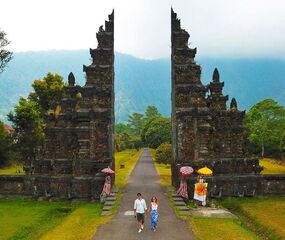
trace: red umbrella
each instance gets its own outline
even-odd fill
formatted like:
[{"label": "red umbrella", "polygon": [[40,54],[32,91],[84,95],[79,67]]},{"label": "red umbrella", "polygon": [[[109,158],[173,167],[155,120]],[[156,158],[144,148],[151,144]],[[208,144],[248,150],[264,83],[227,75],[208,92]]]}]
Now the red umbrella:
[{"label": "red umbrella", "polygon": [[105,168],[100,171],[107,174],[114,174],[115,172],[109,167]]},{"label": "red umbrella", "polygon": [[184,166],[179,169],[181,170],[179,170],[181,175],[183,176],[187,176],[191,175],[194,171],[194,169],[192,167],[188,166]]}]

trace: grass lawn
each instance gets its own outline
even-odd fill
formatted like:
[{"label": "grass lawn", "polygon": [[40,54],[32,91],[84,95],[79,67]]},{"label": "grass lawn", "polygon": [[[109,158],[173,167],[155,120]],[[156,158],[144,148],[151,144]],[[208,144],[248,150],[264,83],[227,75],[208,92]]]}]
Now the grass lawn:
[{"label": "grass lawn", "polygon": [[[160,184],[162,187],[166,187],[171,185],[171,165],[169,164],[166,165],[162,163],[158,163],[154,161],[155,166],[157,171],[160,176]],[[155,159],[155,151],[154,149],[150,149],[150,152],[153,159]]]},{"label": "grass lawn", "polygon": [[41,239],[91,239],[95,233],[98,225],[106,223],[110,218],[100,216],[102,209],[102,204],[89,203],[49,202],[43,201],[41,202],[33,200],[13,199],[2,199],[0,202],[0,224],[1,228],[0,235],[0,239],[28,239],[26,240]]},{"label": "grass lawn", "polygon": [[205,240],[203,239],[212,240],[253,240],[260,239],[253,233],[245,229],[238,220],[231,219],[211,218],[190,217],[190,225],[197,240]]},{"label": "grass lawn", "polygon": [[[84,240],[91,239],[94,234],[96,233],[97,227],[108,222],[112,217],[105,217],[101,216],[102,204],[91,203],[51,202],[28,200],[18,198],[20,199],[0,199],[0,240],[5,239],[27,239],[31,240],[35,239],[46,240],[59,240]],[[135,165],[142,151],[131,150],[127,150],[115,154],[116,168],[116,183],[121,189],[127,183],[127,179]],[[14,174],[16,168],[10,168],[10,170],[5,170],[7,174]],[[119,167],[124,164],[124,168]]]},{"label": "grass lawn", "polygon": [[136,164],[138,159],[142,152],[142,150],[137,151],[137,150],[132,149],[130,150],[126,150],[121,152],[117,152],[115,155],[115,167],[116,171],[115,184],[117,186],[120,188],[124,187],[126,185],[129,174],[131,173]]},{"label": "grass lawn", "polygon": [[72,207],[63,203],[57,203],[41,202],[30,200],[26,200],[18,199],[10,200],[12,199],[6,200],[2,199],[0,202],[0,224],[1,228],[0,235],[0,239],[39,239],[44,232],[48,231],[54,227],[58,224],[72,211]]},{"label": "grass lawn", "polygon": [[274,159],[266,158],[264,158],[260,160],[260,165],[264,167],[264,170],[260,173],[263,174],[285,174],[285,164],[280,163]]},{"label": "grass lawn", "polygon": [[285,230],[284,226],[285,220],[285,197],[256,197],[258,198],[236,199],[227,199],[222,202],[222,205],[226,207],[236,214],[243,222],[245,224],[257,234],[265,239],[285,239]]},{"label": "grass lawn", "polygon": [[55,227],[50,231],[44,234],[39,240],[73,240],[90,239],[96,234],[97,227],[108,222],[112,217],[106,217],[100,216],[102,207],[100,204],[84,203],[86,204],[80,204],[67,216],[62,220],[62,222]]},{"label": "grass lawn", "polygon": [[171,184],[171,166],[170,164],[164,165],[166,164],[156,163],[155,162],[155,166],[160,176],[160,185],[163,187],[170,186]]},{"label": "grass lawn", "polygon": [[0,175],[24,175],[23,167],[18,165],[14,165],[4,168],[1,169],[0,167]]}]

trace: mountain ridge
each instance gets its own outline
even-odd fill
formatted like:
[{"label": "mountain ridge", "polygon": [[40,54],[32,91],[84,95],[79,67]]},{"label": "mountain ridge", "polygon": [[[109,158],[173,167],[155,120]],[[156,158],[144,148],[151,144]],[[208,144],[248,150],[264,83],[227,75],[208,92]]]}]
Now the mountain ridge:
[{"label": "mountain ridge", "polygon": [[[163,115],[169,116],[171,112],[171,103],[170,99],[171,89],[171,66],[170,59],[160,59],[148,60],[137,58],[127,54],[115,53],[115,94],[116,98],[115,107],[116,121],[119,122],[127,121],[128,115],[134,112],[143,112],[148,105],[155,105]],[[237,99],[239,108],[248,110],[253,104],[266,98],[273,98],[281,104],[285,106],[285,61],[277,59],[224,59],[196,58],[196,62],[202,66],[202,74],[201,76],[203,84],[209,83],[212,77],[212,73],[215,67],[219,69],[221,81],[225,81],[224,95],[229,95],[230,100],[233,96]],[[8,67],[0,76],[0,94],[1,98],[0,107],[0,118],[7,120],[5,117],[17,102],[20,96],[27,96],[32,89],[31,84],[36,79],[41,79],[49,72],[57,73],[63,76],[66,83],[69,72],[73,72],[76,78],[77,84],[84,85],[84,78],[83,65],[89,65],[91,61],[88,50],[55,50],[53,51],[27,52],[15,53],[13,60],[9,63]]]}]

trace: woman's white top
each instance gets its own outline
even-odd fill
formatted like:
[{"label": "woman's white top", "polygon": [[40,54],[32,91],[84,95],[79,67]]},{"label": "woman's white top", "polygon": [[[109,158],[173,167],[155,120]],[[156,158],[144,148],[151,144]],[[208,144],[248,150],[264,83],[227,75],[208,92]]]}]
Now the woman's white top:
[{"label": "woman's white top", "polygon": [[158,205],[155,203],[151,203],[151,209],[153,210],[157,210],[158,209]]}]

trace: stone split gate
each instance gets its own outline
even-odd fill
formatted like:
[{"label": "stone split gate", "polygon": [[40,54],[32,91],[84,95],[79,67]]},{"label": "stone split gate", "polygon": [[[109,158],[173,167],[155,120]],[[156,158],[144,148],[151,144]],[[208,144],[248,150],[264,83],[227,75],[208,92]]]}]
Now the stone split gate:
[{"label": "stone split gate", "polygon": [[[97,36],[98,48],[89,50],[93,61],[89,66],[83,66],[83,70],[86,74],[86,82],[84,86],[78,86],[72,73],[68,75],[67,97],[61,101],[61,111],[58,116],[51,114],[47,116],[46,137],[45,144],[37,149],[36,159],[26,163],[25,169],[28,174],[24,176],[0,176],[0,195],[25,195],[37,197],[65,199],[77,199],[98,200],[104,184],[104,176],[100,170],[109,166],[114,169],[114,23],[114,10],[106,21],[104,27],[100,26]],[[285,175],[260,175],[261,168],[258,159],[247,155],[243,130],[243,123],[245,112],[238,110],[236,99],[232,98],[229,109],[227,106],[228,96],[224,96],[222,90],[225,82],[221,82],[218,70],[214,69],[212,82],[208,85],[203,85],[200,78],[201,74],[201,67],[195,63],[196,48],[192,49],[188,47],[189,33],[181,28],[177,15],[171,8],[171,60],[172,70],[171,74],[172,84],[172,141],[173,151],[172,174],[172,184],[177,187],[179,183],[179,168],[184,165],[188,165],[198,168],[206,165],[214,170],[215,175],[208,178],[210,193],[210,197],[234,196],[252,196],[258,194],[285,194]],[[195,180],[195,176],[188,179],[189,193],[191,197]]]}]

